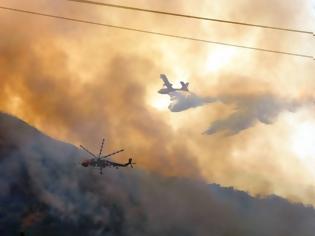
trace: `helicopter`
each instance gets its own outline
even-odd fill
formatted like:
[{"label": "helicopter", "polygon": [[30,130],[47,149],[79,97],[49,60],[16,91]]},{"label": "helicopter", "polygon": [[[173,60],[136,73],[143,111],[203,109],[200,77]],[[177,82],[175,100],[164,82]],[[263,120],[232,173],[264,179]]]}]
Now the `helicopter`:
[{"label": "helicopter", "polygon": [[128,162],[126,163],[119,163],[108,160],[105,159],[124,151],[124,149],[121,149],[112,153],[106,155],[102,155],[103,148],[105,139],[103,138],[100,149],[99,154],[97,155],[94,154],[86,148],[84,146],[80,145],[80,147],[90,155],[94,158],[92,158],[88,159],[81,162],[81,165],[84,167],[89,167],[99,168],[100,172],[100,174],[103,174],[102,169],[108,167],[113,167],[117,169],[121,167],[126,167],[130,166],[132,168],[135,163],[132,162],[132,158],[129,158]]}]

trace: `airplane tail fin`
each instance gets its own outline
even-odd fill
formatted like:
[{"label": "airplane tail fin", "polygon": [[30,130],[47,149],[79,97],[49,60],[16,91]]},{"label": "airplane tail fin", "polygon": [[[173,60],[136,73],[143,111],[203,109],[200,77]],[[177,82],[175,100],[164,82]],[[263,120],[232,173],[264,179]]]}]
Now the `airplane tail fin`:
[{"label": "airplane tail fin", "polygon": [[188,91],[188,89],[189,83],[187,83],[189,82],[185,83],[182,81],[180,82],[182,87],[181,88],[182,90],[187,91]]},{"label": "airplane tail fin", "polygon": [[131,168],[133,168],[133,164],[137,164],[132,162],[132,158],[129,158],[129,160],[127,164],[131,166]]}]

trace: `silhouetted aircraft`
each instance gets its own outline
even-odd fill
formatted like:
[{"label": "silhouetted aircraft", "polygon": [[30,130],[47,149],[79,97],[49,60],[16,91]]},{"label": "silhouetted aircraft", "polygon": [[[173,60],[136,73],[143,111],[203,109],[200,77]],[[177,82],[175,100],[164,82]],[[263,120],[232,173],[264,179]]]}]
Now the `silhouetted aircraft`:
[{"label": "silhouetted aircraft", "polygon": [[182,81],[180,82],[182,87],[180,88],[173,88],[171,83],[169,81],[165,74],[161,74],[160,77],[163,81],[164,82],[163,87],[163,88],[158,91],[158,93],[163,94],[168,94],[175,91],[188,91],[188,87],[189,83],[185,83]]},{"label": "silhouetted aircraft", "polygon": [[94,154],[86,148],[84,146],[80,145],[80,147],[93,157],[93,158],[86,160],[82,161],[81,164],[82,166],[86,167],[90,166],[95,168],[99,168],[100,170],[100,174],[102,174],[102,169],[108,167],[114,167],[117,169],[120,167],[124,167],[131,166],[133,169],[133,164],[137,164],[132,162],[132,158],[129,158],[128,162],[123,164],[114,162],[105,159],[107,158],[114,155],[124,151],[124,149],[119,150],[115,152],[105,155],[102,156],[102,153],[104,144],[104,140],[103,138],[99,154],[97,155]]}]

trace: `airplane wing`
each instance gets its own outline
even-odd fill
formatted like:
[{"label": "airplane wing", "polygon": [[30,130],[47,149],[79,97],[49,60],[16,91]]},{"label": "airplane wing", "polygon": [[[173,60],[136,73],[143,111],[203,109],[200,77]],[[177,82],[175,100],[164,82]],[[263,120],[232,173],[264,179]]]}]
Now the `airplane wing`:
[{"label": "airplane wing", "polygon": [[163,81],[165,86],[170,89],[172,88],[172,85],[169,81],[165,74],[161,74],[160,77]]}]

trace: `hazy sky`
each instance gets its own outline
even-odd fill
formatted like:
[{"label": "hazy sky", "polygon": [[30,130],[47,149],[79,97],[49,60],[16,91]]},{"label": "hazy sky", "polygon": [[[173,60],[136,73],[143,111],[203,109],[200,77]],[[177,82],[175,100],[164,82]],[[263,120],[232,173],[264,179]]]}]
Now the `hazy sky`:
[{"label": "hazy sky", "polygon": [[[57,139],[76,144],[82,143],[96,150],[102,137],[106,137],[108,150],[123,147],[136,159],[138,167],[168,175],[190,176],[248,191],[252,194],[276,194],[294,201],[315,204],[315,147],[314,143],[315,123],[315,107],[311,105],[315,83],[315,62],[307,59],[265,53],[117,30],[0,10],[0,76],[1,84],[0,109],[18,116]],[[287,33],[164,16],[70,3],[65,1],[34,0],[30,1],[4,0],[1,5],[138,28],[264,48],[315,55],[314,37],[300,34]],[[314,1],[300,0],[273,0],[201,1],[143,1],[121,1],[115,3],[253,23],[315,31]],[[162,84],[159,78],[160,73],[166,73],[175,86],[182,80],[190,82],[190,89],[201,96],[223,97],[228,99],[178,113],[168,111],[169,97],[156,93]],[[234,135],[226,135],[219,132],[212,135],[201,135],[207,128],[223,121],[238,127],[248,120],[250,124]],[[288,101],[298,104],[298,109],[288,106]]]}]

